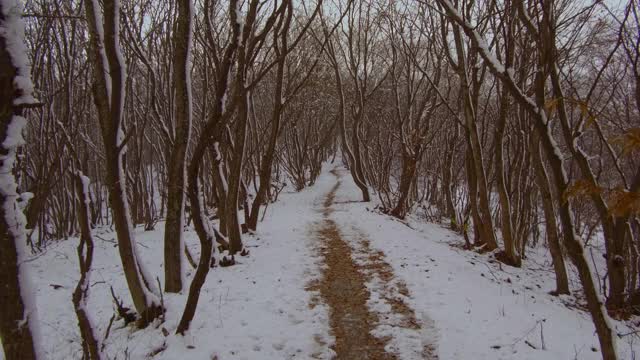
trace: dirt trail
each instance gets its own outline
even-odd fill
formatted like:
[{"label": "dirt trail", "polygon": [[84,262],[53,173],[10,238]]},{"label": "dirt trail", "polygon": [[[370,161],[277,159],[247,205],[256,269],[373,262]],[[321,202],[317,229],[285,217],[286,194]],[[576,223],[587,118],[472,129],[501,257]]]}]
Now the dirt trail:
[{"label": "dirt trail", "polygon": [[[366,285],[374,276],[385,282],[383,298],[392,305],[392,312],[404,320],[394,326],[416,329],[420,327],[413,310],[395,296],[392,292],[398,292],[406,296],[408,293],[404,284],[394,281],[394,287],[390,283],[395,279],[390,266],[384,260],[384,254],[372,250],[368,245],[368,241],[364,235],[360,235],[359,244],[355,250],[342,238],[337,224],[331,219],[332,209],[336,193],[340,185],[339,177],[336,172],[332,172],[338,180],[336,184],[327,196],[322,209],[323,219],[314,230],[314,235],[318,240],[324,266],[322,278],[309,286],[309,290],[318,291],[322,302],[329,306],[330,326],[336,341],[333,347],[338,359],[374,359],[378,360],[397,359],[396,355],[384,350],[390,338],[378,338],[372,335],[372,331],[381,323],[378,314],[370,311],[366,304],[371,295]],[[437,359],[431,347],[425,347],[422,356],[426,359]],[[358,258],[368,259],[365,264],[358,264],[352,255],[355,251]]]}]

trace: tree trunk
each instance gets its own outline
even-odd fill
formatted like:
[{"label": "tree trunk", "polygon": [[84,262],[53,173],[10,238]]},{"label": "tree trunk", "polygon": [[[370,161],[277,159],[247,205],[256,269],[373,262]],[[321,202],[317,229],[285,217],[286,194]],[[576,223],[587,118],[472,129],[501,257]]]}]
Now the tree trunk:
[{"label": "tree trunk", "polygon": [[[246,222],[249,229],[256,231],[260,208],[264,201],[271,184],[271,176],[273,163],[275,156],[277,142],[280,132],[280,124],[284,105],[282,100],[283,96],[283,87],[285,66],[287,47],[287,36],[288,31],[284,31],[281,36],[282,40],[282,51],[277,45],[277,39],[275,40],[278,59],[276,74],[276,83],[273,97],[274,101],[274,107],[271,118],[271,132],[266,151],[262,159],[259,175],[259,187],[253,202],[249,218]],[[288,16],[288,23],[290,20],[290,16]],[[287,22],[285,28],[289,27]]]},{"label": "tree trunk", "polygon": [[197,268],[190,286],[186,304],[181,318],[176,331],[177,334],[183,334],[188,330],[195,313],[199,299],[200,292],[210,268],[210,264],[213,251],[214,234],[210,233],[208,221],[204,213],[204,205],[201,193],[199,179],[200,166],[206,147],[206,137],[203,134],[194,152],[188,171],[188,192],[194,226],[201,245],[201,253]]},{"label": "tree trunk", "polygon": [[[222,157],[219,151],[219,139],[221,138],[222,130],[235,106],[233,102],[225,109],[224,101],[228,94],[228,83],[232,61],[239,39],[239,31],[237,22],[233,29],[233,35],[230,43],[226,48],[221,67],[217,69],[219,77],[216,86],[214,105],[210,116],[196,143],[188,170],[188,193],[193,219],[194,227],[201,244],[201,253],[197,268],[190,286],[186,304],[177,328],[176,334],[184,334],[189,328],[190,324],[194,317],[199,299],[200,292],[205,281],[211,265],[213,250],[213,240],[219,236],[224,237],[219,232],[211,231],[213,227],[206,216],[199,180],[200,169],[204,153],[210,141],[212,141],[217,154],[214,158],[219,163],[218,170],[222,171],[220,162]],[[233,20],[237,19],[237,6],[238,0],[231,0],[229,4],[229,12]],[[209,2],[205,2],[206,13],[208,13]]]},{"label": "tree trunk", "polygon": [[[362,157],[362,153],[360,147],[359,128],[362,122],[363,113],[358,113],[356,116],[355,122],[353,126],[352,133],[353,156],[354,162],[350,165],[350,169],[352,169],[352,174],[355,174],[357,179],[355,184],[361,189],[363,197],[363,202],[368,202],[371,200],[368,186],[366,177],[364,171]],[[364,103],[361,104],[362,107],[361,112],[364,107]]]},{"label": "tree trunk", "polygon": [[[16,53],[16,47],[24,42],[24,38],[16,37],[10,38],[12,32],[0,31],[0,216],[0,283],[2,287],[0,294],[0,332],[5,360],[31,360],[44,355],[37,352],[37,344],[32,328],[37,325],[35,304],[27,284],[28,279],[25,273],[22,250],[26,245],[26,219],[17,202],[20,196],[17,192],[17,187],[14,171],[17,147],[21,145],[21,130],[27,121],[22,116],[22,107],[30,104],[26,103],[20,106],[14,105],[18,99],[31,97],[30,90],[17,87],[15,79],[18,75],[30,80],[30,75],[25,66],[17,62],[20,57],[27,57],[26,53]],[[0,26],[3,30],[10,23],[16,22],[24,28],[21,18],[22,5],[17,1],[0,1]],[[13,48],[9,48],[8,43],[13,43]],[[18,52],[27,51],[19,48]]]},{"label": "tree trunk", "polygon": [[151,291],[152,287],[138,261],[135,248],[133,226],[125,190],[126,180],[123,169],[124,137],[122,130],[123,107],[125,95],[125,70],[119,47],[119,2],[115,0],[104,1],[104,11],[106,20],[103,31],[97,27],[102,25],[98,0],[86,0],[86,14],[89,28],[94,76],[94,100],[98,113],[105,149],[106,185],[109,192],[109,200],[118,242],[118,247],[125,275],[135,308],[140,316],[140,326],[145,326],[163,312],[156,295]]},{"label": "tree trunk", "polygon": [[80,240],[77,250],[78,258],[80,266],[80,278],[74,291],[72,296],[72,300],[78,323],[82,340],[83,355],[85,359],[96,360],[102,359],[100,345],[93,328],[87,307],[87,299],[89,295],[91,270],[93,257],[94,245],[91,229],[89,204],[91,203],[89,193],[89,179],[80,172],[76,173],[76,190],[78,197],[78,221],[81,233]]},{"label": "tree trunk", "polygon": [[215,141],[213,144],[213,172],[212,176],[213,182],[218,199],[217,204],[217,214],[219,221],[219,225],[220,233],[224,236],[228,235],[227,219],[226,215],[228,191],[228,186],[226,174],[219,142]]},{"label": "tree trunk", "polygon": [[485,250],[492,251],[498,247],[493,225],[489,201],[489,192],[484,165],[481,143],[478,132],[476,112],[478,93],[472,94],[469,73],[470,69],[467,64],[467,60],[466,55],[469,50],[465,49],[460,28],[454,24],[453,31],[455,45],[457,56],[457,72],[460,79],[460,96],[462,104],[463,117],[466,128],[467,142],[469,149],[467,156],[471,156],[471,168],[475,173],[478,201],[477,205],[478,215],[482,224],[477,226],[481,232],[480,237]]},{"label": "tree trunk", "polygon": [[539,140],[539,136],[535,133],[531,149],[536,175],[536,180],[542,203],[545,219],[545,227],[547,240],[552,258],[556,279],[556,290],[552,293],[557,295],[570,293],[567,274],[566,267],[559,240],[558,228],[555,215],[553,198],[553,194],[550,188],[548,176],[540,155]]},{"label": "tree trunk", "polygon": [[[477,183],[476,176],[472,163],[473,161],[472,156],[468,153],[471,151],[467,148],[467,153],[465,159],[465,167],[467,176],[469,195],[469,206],[473,223],[473,231],[474,237],[473,246],[481,246],[485,244],[481,235],[483,232],[483,224],[480,217],[478,207]],[[467,225],[463,223],[463,233],[469,229],[464,229]]]},{"label": "tree trunk", "polygon": [[509,100],[505,89],[502,90],[500,105],[500,112],[497,121],[495,132],[495,144],[497,187],[499,196],[501,220],[501,229],[504,247],[504,262],[511,266],[521,267],[521,258],[516,249],[514,235],[514,228],[512,218],[512,212],[510,200],[505,178],[504,154],[503,142],[507,119]]},{"label": "tree trunk", "polygon": [[[237,127],[233,158],[231,165],[229,180],[229,190],[226,204],[225,215],[228,228],[229,246],[229,253],[233,255],[243,250],[241,226],[239,222],[238,209],[240,191],[240,187],[242,179],[242,167],[245,154],[245,148],[247,124],[247,95],[246,90],[242,89],[240,95],[242,98],[238,100],[239,106],[238,120]],[[244,80],[237,86],[244,86]]]},{"label": "tree trunk", "polygon": [[[335,54],[329,53],[333,56],[332,60],[333,64],[332,64],[336,81],[336,91],[338,92],[339,104],[338,113],[340,128],[340,136],[343,152],[347,154],[347,159],[342,159],[346,162],[355,183],[361,191],[364,202],[370,202],[370,194],[367,186],[359,176],[357,169],[356,158],[349,144],[346,129],[346,118],[345,99],[342,78],[340,74],[340,69],[335,58]],[[355,132],[358,129],[354,129]]]},{"label": "tree trunk", "polygon": [[[607,299],[607,308],[611,310],[620,310],[625,306],[626,298],[626,269],[625,265],[626,237],[626,223],[628,219],[616,217],[609,211],[608,206],[601,193],[594,193],[590,195],[601,221],[604,235],[609,283],[609,293]],[[594,187],[598,187],[597,180],[590,166],[588,157],[578,145],[578,137],[574,138],[574,131],[569,122],[569,116],[566,111],[566,107],[563,90],[560,81],[559,71],[549,55],[547,57],[554,97],[558,100],[557,111],[564,137],[584,179],[590,182]],[[548,44],[550,54],[556,54],[555,44]]]},{"label": "tree trunk", "polygon": [[420,152],[409,153],[408,149],[403,149],[403,155],[402,153],[403,162],[400,183],[399,189],[398,190],[400,195],[396,207],[391,211],[391,215],[401,219],[404,219],[408,211],[408,203],[409,193],[411,189],[411,186],[414,180],[418,161],[416,153]]},{"label": "tree trunk", "polygon": [[454,137],[451,139],[445,155],[445,159],[442,165],[443,175],[442,187],[445,193],[444,199],[446,207],[446,213],[450,221],[450,226],[453,231],[457,231],[461,229],[463,225],[461,222],[463,220],[458,218],[454,203],[453,184],[453,157],[458,136],[458,127],[456,124],[456,131]]},{"label": "tree trunk", "polygon": [[178,5],[178,14],[174,44],[175,48],[174,63],[175,101],[175,135],[169,161],[167,165],[168,176],[168,191],[167,214],[165,226],[164,246],[165,272],[165,292],[181,292],[183,285],[183,272],[182,255],[184,251],[183,233],[185,198],[185,159],[190,137],[192,114],[191,109],[190,66],[189,62],[192,43],[192,25],[193,10],[191,0],[179,0]]}]

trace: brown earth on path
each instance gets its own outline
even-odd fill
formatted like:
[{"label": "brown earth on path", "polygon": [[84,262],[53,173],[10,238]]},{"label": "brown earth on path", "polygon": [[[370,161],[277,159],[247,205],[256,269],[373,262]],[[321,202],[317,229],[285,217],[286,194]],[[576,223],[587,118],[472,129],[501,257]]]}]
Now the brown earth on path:
[{"label": "brown earth on path", "polygon": [[329,306],[330,326],[336,341],[333,347],[338,359],[397,359],[394,355],[387,353],[384,348],[388,339],[379,339],[373,336],[371,332],[378,322],[377,316],[368,310],[366,303],[370,295],[365,286],[365,278],[351,258],[351,249],[341,237],[337,226],[329,217],[333,200],[340,184],[339,181],[325,199],[323,213],[324,219],[315,233],[322,242],[321,251],[325,267],[321,280],[311,285],[309,290],[318,290],[323,301]]},{"label": "brown earth on path", "polygon": [[[391,338],[379,338],[372,335],[372,331],[381,324],[410,329],[420,329],[421,325],[412,309],[401,298],[410,296],[408,290],[403,282],[395,277],[391,267],[384,259],[384,254],[371,248],[365,234],[358,230],[358,242],[354,249],[342,238],[338,226],[330,217],[333,212],[332,206],[340,184],[339,180],[326,197],[322,209],[323,219],[312,231],[319,241],[319,251],[322,258],[323,270],[322,277],[309,285],[308,290],[318,292],[319,296],[313,300],[311,306],[321,301],[329,307],[329,319],[331,331],[335,338],[335,344],[332,348],[336,353],[336,359],[374,359],[378,360],[397,359],[396,355],[384,350]],[[390,305],[395,318],[401,320],[392,322],[386,315],[384,320],[376,313],[369,310],[367,303],[371,295],[365,284],[371,282],[374,277],[382,281],[381,298]],[[433,345],[425,345],[421,355],[425,359],[438,359]],[[365,259],[364,262],[354,260],[354,252],[357,258]],[[336,170],[331,172],[338,178]]]}]

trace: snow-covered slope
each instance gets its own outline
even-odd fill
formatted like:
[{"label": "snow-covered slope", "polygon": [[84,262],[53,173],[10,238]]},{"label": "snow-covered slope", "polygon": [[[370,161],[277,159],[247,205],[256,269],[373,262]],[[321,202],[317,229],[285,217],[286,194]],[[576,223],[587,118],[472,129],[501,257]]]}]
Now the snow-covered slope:
[{"label": "snow-covered slope", "polygon": [[[165,323],[140,331],[124,328],[122,321],[115,322],[106,343],[106,352],[113,358],[124,359],[127,353],[131,359],[142,359],[157,351],[156,359],[210,359],[217,355],[219,359],[285,359],[330,358],[332,353],[328,346],[333,341],[329,334],[326,308],[322,306],[309,307],[311,296],[305,289],[310,281],[318,274],[315,255],[306,232],[317,216],[314,207],[334,183],[334,177],[326,171],[318,180],[316,185],[299,193],[282,193],[278,202],[269,206],[264,222],[260,224],[258,235],[246,237],[246,245],[251,252],[249,257],[237,258],[237,265],[226,268],[213,268],[208,275],[191,329],[185,337],[173,335],[183,309],[187,294],[163,295],[167,310]],[[48,248],[45,254],[30,262],[34,274],[41,325],[45,340],[44,347],[49,359],[78,359],[82,358],[80,338],[71,301],[71,294],[78,278],[76,253],[77,239],[70,239]],[[112,232],[105,229],[96,231],[96,247],[89,308],[98,322],[98,334],[104,334],[113,311],[109,285],[113,286],[117,295],[122,296],[126,304],[131,304]],[[163,282],[162,257],[162,221],[153,232],[137,231],[139,253],[149,270]],[[200,253],[196,233],[191,230],[186,233],[185,241],[196,257]],[[162,334],[162,327],[171,334],[167,337]],[[56,290],[50,285],[62,285]]]},{"label": "snow-covered slope", "polygon": [[[401,347],[419,343],[434,343],[439,359],[599,359],[598,342],[588,314],[567,305],[575,302],[572,297],[556,298],[546,293],[553,288],[553,273],[543,251],[531,254],[523,269],[501,267],[488,257],[454,247],[464,242],[457,235],[439,226],[415,221],[406,224],[369,210],[376,204],[359,203],[359,193],[345,169],[339,169],[341,185],[336,196],[332,218],[349,244],[356,249],[358,237],[366,236],[372,249],[384,253],[398,280],[406,284],[408,295],[403,299],[413,310],[422,327],[418,332],[400,332],[388,327],[375,330],[380,336],[392,336],[391,346]],[[321,267],[316,240],[309,232],[322,216],[318,209],[338,178],[328,172],[335,166],[327,164],[316,185],[299,193],[283,193],[277,203],[270,206],[256,236],[246,236],[246,244],[252,254],[231,267],[211,269],[205,285],[191,329],[185,337],[173,335],[187,294],[163,295],[167,310],[166,321],[137,332],[116,320],[106,343],[106,351],[110,358],[205,359],[330,359],[333,354],[327,307],[321,304],[311,307],[313,293],[306,290],[312,280],[319,276]],[[37,303],[48,359],[81,359],[80,339],[70,296],[78,278],[76,250],[77,239],[68,239],[48,248],[46,252],[29,262],[37,289]],[[98,334],[104,334],[113,312],[109,287],[130,304],[113,234],[109,229],[98,229],[89,309],[98,323]],[[140,257],[162,282],[162,222],[154,232],[137,231]],[[624,359],[632,359],[633,335],[617,341]],[[194,231],[187,231],[185,241],[196,256],[200,252]],[[384,312],[376,298],[376,284],[370,283],[372,311]],[[417,352],[398,350],[407,359],[419,359]],[[616,323],[622,333],[630,332],[623,323]]]},{"label": "snow-covered slope", "polygon": [[[439,225],[413,221],[403,223],[372,211],[373,205],[348,201],[359,199],[359,190],[344,170],[343,183],[337,194],[337,203],[342,202],[340,215],[335,219],[343,229],[357,227],[368,235],[372,247],[385,253],[396,274],[406,283],[411,295],[410,303],[416,312],[434,320],[437,334],[438,351],[441,359],[601,359],[597,337],[589,314],[571,306],[575,301],[572,297],[558,298],[547,294],[555,286],[550,257],[543,251],[531,251],[521,270],[492,262],[489,255],[482,255],[460,249],[464,243],[461,237]],[[632,359],[633,345],[640,340],[634,335],[618,340],[622,359]],[[623,323],[615,322],[618,332],[624,334],[631,330]],[[574,289],[580,284],[573,280]]]}]

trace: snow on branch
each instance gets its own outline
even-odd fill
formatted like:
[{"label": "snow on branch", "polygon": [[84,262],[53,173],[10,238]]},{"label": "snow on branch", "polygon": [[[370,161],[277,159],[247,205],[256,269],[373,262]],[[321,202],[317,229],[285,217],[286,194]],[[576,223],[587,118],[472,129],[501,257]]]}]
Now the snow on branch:
[{"label": "snow on branch", "polygon": [[34,87],[31,79],[29,62],[26,45],[24,41],[25,37],[25,24],[22,18],[23,8],[20,0],[0,0],[2,4],[1,8],[3,13],[4,20],[0,25],[0,36],[4,38],[6,42],[6,47],[13,65],[16,69],[18,73],[14,77],[14,86],[19,92],[19,96],[13,100],[13,104],[17,106],[25,106],[38,104],[38,102],[33,96]]},{"label": "snow on branch", "polygon": [[523,93],[514,80],[513,69],[506,68],[491,52],[487,43],[471,24],[468,23],[449,0],[437,0],[445,9],[449,18],[462,28],[472,42],[473,46],[477,49],[479,54],[485,62],[493,75],[503,80],[510,89],[514,95],[525,103],[529,111],[540,114],[544,112],[539,107],[533,99]]}]

